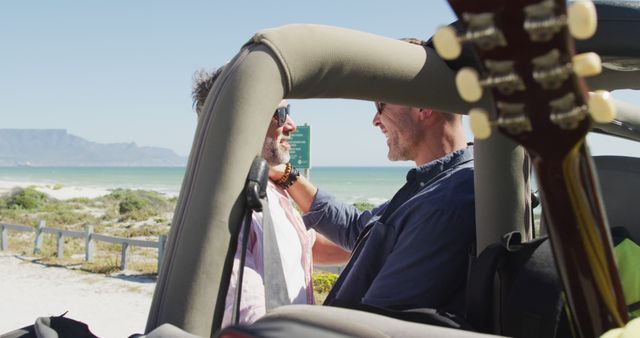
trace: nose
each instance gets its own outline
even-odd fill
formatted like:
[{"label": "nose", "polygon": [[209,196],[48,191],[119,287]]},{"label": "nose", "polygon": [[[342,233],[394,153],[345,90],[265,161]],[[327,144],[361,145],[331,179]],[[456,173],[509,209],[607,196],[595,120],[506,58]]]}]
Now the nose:
[{"label": "nose", "polygon": [[380,119],[380,112],[376,112],[372,121],[374,127],[378,127],[381,124]]},{"label": "nose", "polygon": [[285,123],[283,127],[283,130],[289,132],[295,131],[297,129],[297,125],[295,123],[291,118],[289,115],[287,115]]}]

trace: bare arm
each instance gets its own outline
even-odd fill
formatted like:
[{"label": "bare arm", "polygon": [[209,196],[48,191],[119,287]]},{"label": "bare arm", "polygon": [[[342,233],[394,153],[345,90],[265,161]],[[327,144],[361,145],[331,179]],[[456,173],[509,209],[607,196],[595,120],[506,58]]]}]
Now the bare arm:
[{"label": "bare arm", "polygon": [[[289,194],[302,211],[304,213],[308,212],[312,204],[318,189],[309,181],[305,177],[301,175],[287,190]],[[270,167],[269,174],[269,178],[274,181],[275,181],[282,177],[284,173],[284,165],[278,165],[280,166]]]},{"label": "bare arm", "polygon": [[332,265],[341,265],[346,263],[350,257],[351,253],[331,241],[322,235],[316,232],[316,239],[312,250],[313,256],[314,264],[325,265],[329,266]]},{"label": "bare arm", "polygon": [[[355,243],[357,237],[373,214],[369,212],[362,213],[352,206],[337,201],[330,194],[320,191],[303,176],[299,176],[293,184],[287,188],[287,192],[296,203],[302,212],[306,228],[312,228],[321,233],[328,239],[334,243],[338,243],[339,247],[350,249]],[[274,182],[282,179],[285,169],[285,165],[281,165],[270,168],[269,177]]]}]

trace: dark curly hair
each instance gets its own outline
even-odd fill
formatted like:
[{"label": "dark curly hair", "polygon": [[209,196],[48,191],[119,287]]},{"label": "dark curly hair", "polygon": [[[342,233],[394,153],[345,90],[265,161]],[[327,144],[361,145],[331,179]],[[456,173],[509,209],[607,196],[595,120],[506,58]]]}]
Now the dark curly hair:
[{"label": "dark curly hair", "polygon": [[224,68],[224,65],[213,72],[209,72],[205,69],[201,69],[195,72],[193,76],[193,84],[191,96],[193,101],[192,107],[199,115],[204,105],[207,97],[216,80],[219,76]]}]

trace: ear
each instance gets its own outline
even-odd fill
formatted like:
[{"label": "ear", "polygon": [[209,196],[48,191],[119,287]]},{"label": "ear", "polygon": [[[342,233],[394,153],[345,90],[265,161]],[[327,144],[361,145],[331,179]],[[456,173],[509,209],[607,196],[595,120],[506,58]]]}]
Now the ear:
[{"label": "ear", "polygon": [[428,120],[432,115],[433,111],[432,109],[424,108],[420,108],[419,111],[419,119],[423,121],[424,120]]}]

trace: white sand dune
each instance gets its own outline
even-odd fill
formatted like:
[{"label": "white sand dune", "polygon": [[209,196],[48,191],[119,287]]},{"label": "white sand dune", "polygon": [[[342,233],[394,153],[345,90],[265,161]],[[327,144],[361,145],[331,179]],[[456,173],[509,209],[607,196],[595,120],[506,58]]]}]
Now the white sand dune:
[{"label": "white sand dune", "polygon": [[3,293],[0,297],[0,335],[34,323],[37,317],[56,316],[68,311],[67,317],[86,323],[94,334],[100,337],[127,337],[134,333],[143,333],[156,281],[147,278],[122,276],[109,277],[58,267],[47,267],[10,253],[0,252],[0,289]]},{"label": "white sand dune", "polygon": [[33,186],[37,190],[46,194],[53,198],[60,200],[67,200],[73,198],[78,198],[82,197],[87,198],[94,198],[107,195],[112,191],[104,188],[97,188],[74,186],[57,186],[53,184],[47,184],[39,182],[27,182],[5,181],[0,180],[0,195],[10,192],[12,189],[20,187],[24,188],[26,187]]}]

